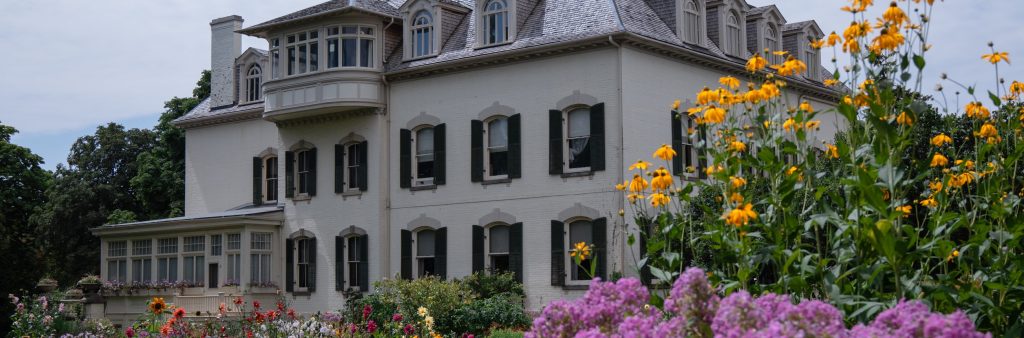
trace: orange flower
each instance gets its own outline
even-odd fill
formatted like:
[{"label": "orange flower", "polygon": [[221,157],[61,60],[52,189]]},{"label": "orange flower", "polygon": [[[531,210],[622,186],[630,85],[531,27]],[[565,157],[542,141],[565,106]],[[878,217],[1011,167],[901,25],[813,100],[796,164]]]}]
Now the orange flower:
[{"label": "orange flower", "polygon": [[986,60],[992,64],[996,64],[1000,62],[1004,62],[1010,65],[1010,60],[1007,52],[994,52],[990,54],[984,54],[981,58]]},{"label": "orange flower", "polygon": [[746,69],[750,72],[755,72],[764,69],[768,65],[768,61],[763,57],[759,55],[753,55],[748,61],[746,65]]},{"label": "orange flower", "polygon": [[180,318],[184,317],[185,313],[186,313],[184,309],[182,308],[177,308],[173,313],[174,317],[176,318]]}]

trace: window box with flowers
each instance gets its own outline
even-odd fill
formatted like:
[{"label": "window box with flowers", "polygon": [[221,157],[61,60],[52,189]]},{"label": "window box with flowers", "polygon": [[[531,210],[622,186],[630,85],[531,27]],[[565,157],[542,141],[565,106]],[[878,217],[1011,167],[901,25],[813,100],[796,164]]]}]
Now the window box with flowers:
[{"label": "window box with flowers", "polygon": [[248,283],[248,294],[278,294],[280,291],[279,287],[273,282],[261,282],[257,283]]}]

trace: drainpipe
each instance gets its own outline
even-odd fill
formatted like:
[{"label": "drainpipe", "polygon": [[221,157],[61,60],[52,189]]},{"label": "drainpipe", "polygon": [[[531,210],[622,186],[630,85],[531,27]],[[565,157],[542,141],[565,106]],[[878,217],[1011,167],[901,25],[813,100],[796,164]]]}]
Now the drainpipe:
[{"label": "drainpipe", "polygon": [[[390,263],[390,228],[390,214],[391,210],[390,201],[390,175],[391,171],[390,162],[390,128],[391,124],[390,113],[391,102],[390,85],[382,69],[387,62],[386,58],[382,58],[382,66],[381,81],[383,85],[382,90],[384,97],[384,106],[378,116],[379,139],[380,151],[378,151],[380,169],[378,182],[380,189],[378,204],[380,225],[379,230],[380,244],[379,255],[380,259],[379,274],[381,278],[387,278],[391,276]],[[382,50],[386,44],[386,31],[394,22],[394,16],[382,31],[381,44]],[[382,55],[387,56],[382,52]]]},{"label": "drainpipe", "polygon": [[[618,149],[619,167],[616,175],[617,179],[616,183],[624,181],[625,160],[624,155],[624,129],[625,115],[623,97],[623,72],[622,68],[623,50],[622,46],[614,40],[613,36],[609,35],[608,38],[609,43],[616,47],[618,52],[616,69],[619,120],[618,127],[619,145]],[[622,232],[614,238],[618,243],[618,256],[616,260],[620,273],[625,274],[625,257],[627,248],[625,241],[628,235],[628,229],[623,217],[616,217],[616,224],[621,225]],[[617,198],[616,206],[623,211],[625,206],[624,197],[621,192],[616,192]],[[618,212],[616,209],[614,215],[618,216]]]}]

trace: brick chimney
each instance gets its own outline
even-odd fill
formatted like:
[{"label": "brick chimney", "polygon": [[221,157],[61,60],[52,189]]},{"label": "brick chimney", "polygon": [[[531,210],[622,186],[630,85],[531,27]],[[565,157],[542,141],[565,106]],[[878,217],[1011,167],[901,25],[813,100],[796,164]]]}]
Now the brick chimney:
[{"label": "brick chimney", "polygon": [[213,20],[210,24],[211,28],[211,107],[215,108],[232,104],[237,100],[234,96],[234,62],[241,52],[241,35],[235,32],[242,28],[243,18],[237,15],[233,15]]}]

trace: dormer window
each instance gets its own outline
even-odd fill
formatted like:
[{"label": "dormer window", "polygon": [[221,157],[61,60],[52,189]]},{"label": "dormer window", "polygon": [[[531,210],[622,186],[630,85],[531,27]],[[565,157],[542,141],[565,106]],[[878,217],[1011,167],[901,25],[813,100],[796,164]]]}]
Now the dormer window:
[{"label": "dormer window", "polygon": [[373,26],[353,25],[338,26],[328,27],[326,32],[327,38],[327,51],[328,55],[327,68],[348,67],[359,67],[368,68],[375,67],[374,58],[374,40],[375,38]]},{"label": "dormer window", "polygon": [[683,26],[684,31],[682,35],[685,42],[693,44],[700,44],[701,26],[701,22],[700,11],[696,2],[692,0],[687,0],[683,7]]},{"label": "dormer window", "polygon": [[246,75],[246,102],[254,102],[262,99],[261,92],[262,71],[259,65],[254,64],[248,68]]},{"label": "dormer window", "polygon": [[484,37],[486,45],[505,43],[509,37],[508,7],[504,0],[491,0],[486,3],[484,14]]},{"label": "dormer window", "polygon": [[411,26],[412,42],[412,57],[422,57],[432,54],[434,49],[433,32],[433,22],[432,15],[426,10],[421,10],[414,15],[413,25]]},{"label": "dormer window", "polygon": [[286,48],[288,60],[287,71],[287,75],[292,75],[303,74],[309,72],[314,72],[318,70],[319,54],[319,30],[311,30],[286,36]]},{"label": "dormer window", "polygon": [[805,63],[807,67],[806,78],[817,80],[819,77],[820,72],[819,67],[820,60],[816,50],[812,48],[808,47],[805,53]]},{"label": "dormer window", "polygon": [[724,43],[724,48],[726,53],[735,56],[741,56],[740,53],[742,50],[742,42],[739,19],[735,11],[729,11],[726,22],[726,29]]},{"label": "dormer window", "polygon": [[[774,25],[769,24],[765,30],[765,48],[772,52],[781,50],[781,46],[779,45],[779,41],[780,41],[778,32]],[[770,62],[774,64],[780,63],[780,57],[774,54],[775,53],[770,53],[768,57]]]}]

